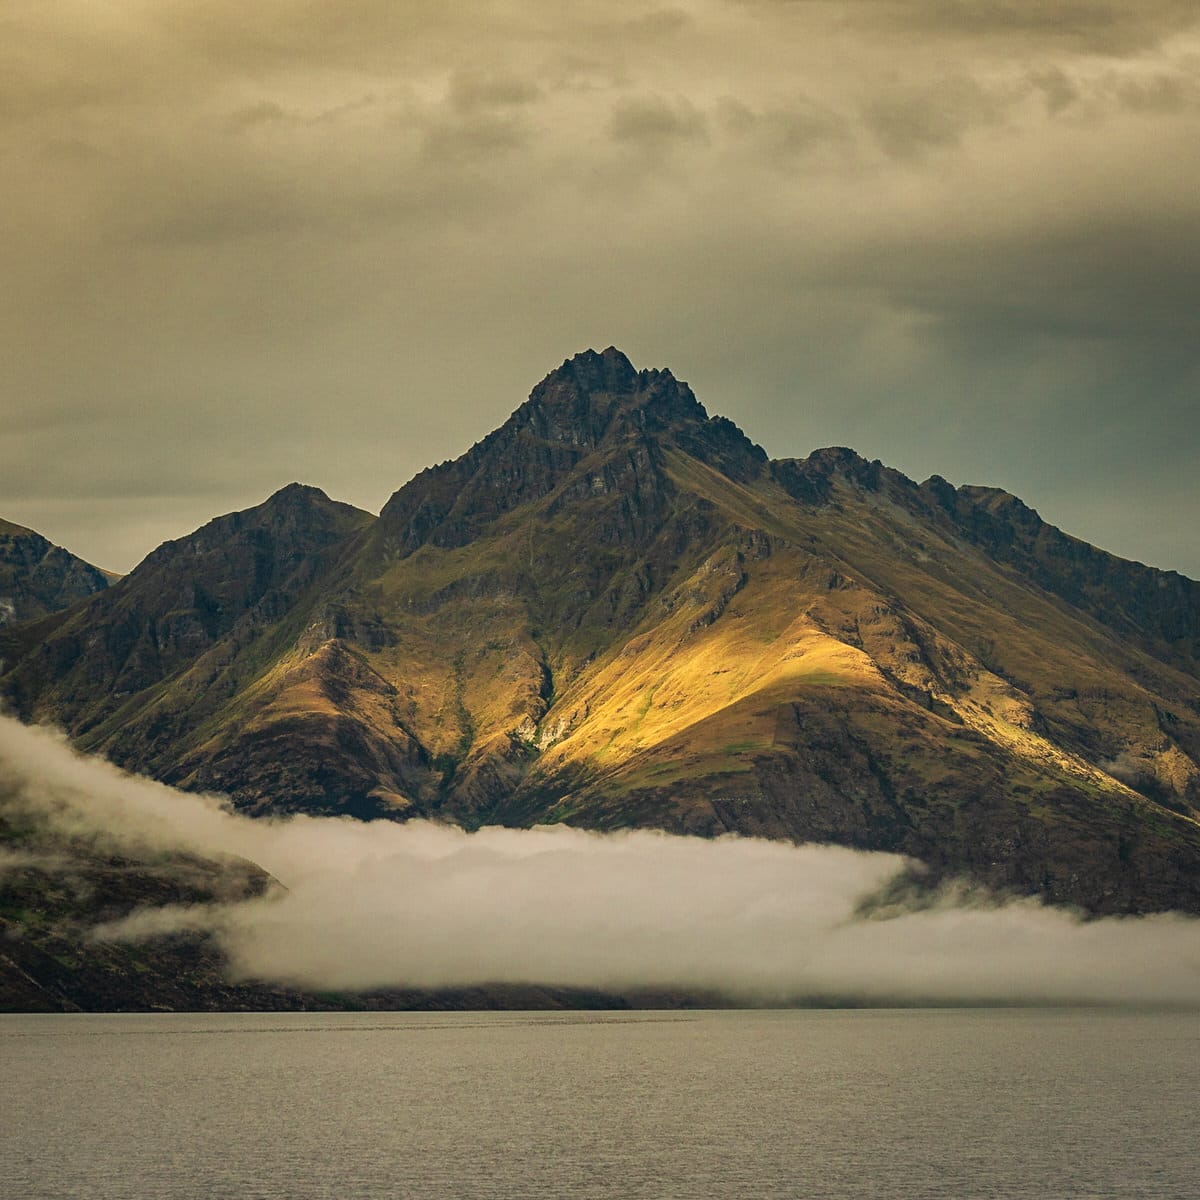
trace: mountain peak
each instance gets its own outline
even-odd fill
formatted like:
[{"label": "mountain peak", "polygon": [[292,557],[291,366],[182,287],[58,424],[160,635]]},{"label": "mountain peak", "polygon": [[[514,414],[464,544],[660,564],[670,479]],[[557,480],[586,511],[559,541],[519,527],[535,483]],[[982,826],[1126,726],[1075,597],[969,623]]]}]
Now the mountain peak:
[{"label": "mountain peak", "polygon": [[141,566],[160,565],[172,562],[181,555],[187,560],[212,550],[223,556],[231,543],[250,544],[265,539],[286,546],[295,545],[297,554],[313,552],[371,522],[372,516],[350,504],[330,499],[325,492],[315,486],[292,482],[280,488],[257,505],[218,516],[185,537],[165,541],[148,555]]},{"label": "mountain peak", "polygon": [[590,348],[567,359],[557,368],[549,373],[539,386],[553,383],[573,385],[586,392],[628,393],[637,389],[638,373],[629,358],[613,345],[598,353]]},{"label": "mountain peak", "polygon": [[669,370],[637,370],[625,354],[611,346],[599,353],[589,349],[566,360],[535,386],[526,402],[514,414],[514,419],[544,440],[593,447],[614,427],[662,430],[679,423],[699,424],[708,420],[708,415],[687,384],[677,380]]},{"label": "mountain peak", "polygon": [[825,503],[831,496],[834,477],[840,477],[858,488],[871,492],[878,491],[885,474],[895,479],[904,479],[899,473],[890,471],[877,460],[869,461],[850,448],[842,446],[834,446],[815,450],[805,459],[784,459],[772,461],[771,468],[773,476],[793,498],[812,504]]},{"label": "mountain peak", "polygon": [[317,487],[293,481],[280,488],[270,495],[259,507],[263,509],[283,508],[316,503],[330,503],[330,499],[324,491]]},{"label": "mountain peak", "polygon": [[443,546],[462,545],[499,514],[546,495],[562,484],[584,459],[600,451],[626,457],[632,448],[647,470],[658,471],[660,448],[670,444],[738,480],[754,479],[766,462],[766,455],[731,422],[721,417],[710,418],[687,384],[665,369],[637,370],[626,355],[612,345],[600,353],[590,348],[568,359],[544,377],[504,423],[459,458],[422,472],[392,496],[380,514],[389,552],[406,555],[428,540]]},{"label": "mountain peak", "polygon": [[330,498],[320,487],[293,482],[279,488],[258,505],[217,519],[233,521],[239,528],[256,526],[271,527],[297,525],[313,528],[331,523],[336,526],[350,528],[371,520],[371,515],[353,505]]}]

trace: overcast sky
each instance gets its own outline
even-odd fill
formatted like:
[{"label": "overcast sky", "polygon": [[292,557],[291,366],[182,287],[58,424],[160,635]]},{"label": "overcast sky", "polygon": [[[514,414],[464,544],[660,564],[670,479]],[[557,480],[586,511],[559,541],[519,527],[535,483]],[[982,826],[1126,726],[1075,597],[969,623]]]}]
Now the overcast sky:
[{"label": "overcast sky", "polygon": [[373,511],[421,466],[455,455],[501,422],[545,372],[579,349],[617,344],[640,366],[667,366],[778,458],[843,443],[915,476],[1006,486],[1065,529],[1116,552],[1200,578],[1200,8],[1190,0],[697,0],[668,7],[594,0],[429,0],[0,0],[0,516],[29,525],[101,566],[126,571],[156,544],[298,479]]}]

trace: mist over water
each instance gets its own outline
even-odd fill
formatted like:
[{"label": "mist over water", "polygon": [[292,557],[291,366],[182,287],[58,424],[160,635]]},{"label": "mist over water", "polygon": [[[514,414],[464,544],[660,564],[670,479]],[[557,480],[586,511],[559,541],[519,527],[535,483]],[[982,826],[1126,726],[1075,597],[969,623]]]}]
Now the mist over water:
[{"label": "mist over water", "polygon": [[219,798],[183,793],[73,752],[61,735],[0,717],[0,805],[54,829],[132,854],[171,851],[251,859],[283,885],[256,899],[205,906],[143,910],[94,936],[135,939],[187,928],[212,931],[240,976],[321,988],[425,987],[514,982],[609,989],[666,988],[713,990],[765,1002],[819,996],[887,1000],[1200,1004],[1200,922],[1177,914],[1081,922],[1074,914],[1029,900],[1002,901],[970,889],[949,889],[920,909],[865,904],[910,867],[899,856],[738,838],[710,841],[639,831],[603,835],[565,828],[463,830],[422,821],[403,824],[303,817],[277,821],[251,820],[223,809]]}]

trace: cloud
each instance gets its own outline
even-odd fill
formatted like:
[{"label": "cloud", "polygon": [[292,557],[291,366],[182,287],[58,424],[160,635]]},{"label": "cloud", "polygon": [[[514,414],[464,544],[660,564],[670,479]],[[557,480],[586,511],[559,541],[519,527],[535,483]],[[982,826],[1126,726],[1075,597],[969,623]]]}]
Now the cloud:
[{"label": "cloud", "polygon": [[675,142],[686,142],[706,137],[707,123],[704,115],[684,97],[669,98],[652,95],[621,99],[615,106],[610,121],[611,136],[619,143],[633,144],[651,148],[661,148]]},{"label": "cloud", "polygon": [[716,106],[716,116],[724,131],[741,142],[760,147],[767,157],[782,166],[791,167],[797,157],[825,144],[834,143],[846,144],[849,139],[849,123],[843,116],[807,97],[792,98],[774,102],[757,109],[750,107],[733,97],[721,97]]},{"label": "cloud", "polygon": [[151,909],[98,931],[97,937],[135,939],[181,929],[213,930],[240,975],[318,988],[433,987],[509,981],[615,989],[674,988],[717,991],[768,1002],[816,996],[879,1000],[1200,1004],[1200,921],[1171,915],[1086,922],[1031,900],[1003,901],[964,887],[913,900],[904,883],[909,865],[893,855],[742,839],[687,839],[646,831],[604,835],[566,828],[463,830],[421,822],[399,825],[310,818],[260,822],[224,811],[217,798],[184,794],[76,754],[55,734],[0,717],[0,804],[55,829],[138,853],[168,850],[254,859],[286,886],[254,901],[206,907]]},{"label": "cloud", "polygon": [[457,72],[452,79],[449,95],[452,104],[460,110],[469,111],[481,109],[502,109],[531,104],[542,96],[542,91],[534,82],[520,77],[496,73],[484,74]]},{"label": "cloud", "polygon": [[633,36],[639,35],[654,38],[670,37],[694,25],[694,20],[685,9],[675,7],[656,9],[642,15],[630,18],[626,23],[626,30]]},{"label": "cloud", "polygon": [[891,5],[894,20],[923,30],[950,35],[988,36],[1005,35],[1023,39],[1055,39],[1068,44],[1110,54],[1131,53],[1153,45],[1177,30],[1195,24],[1195,9],[1184,0],[1152,0],[1132,6],[1113,0],[930,0],[920,0],[915,5]]},{"label": "cloud", "polygon": [[839,19],[857,30],[877,32],[881,29],[945,41],[1002,40],[1008,43],[1050,45],[1113,55],[1133,54],[1156,45],[1176,32],[1196,25],[1196,12],[1189,0],[1150,0],[1132,5],[1115,0],[729,0],[733,4],[769,18],[811,19],[813,13],[836,13]]},{"label": "cloud", "polygon": [[1004,98],[990,95],[974,80],[967,76],[923,83],[919,86],[883,92],[871,100],[866,107],[865,118],[868,127],[888,154],[898,158],[908,158],[927,150],[958,145],[964,135],[974,126],[990,124],[1001,119],[1008,106]]}]

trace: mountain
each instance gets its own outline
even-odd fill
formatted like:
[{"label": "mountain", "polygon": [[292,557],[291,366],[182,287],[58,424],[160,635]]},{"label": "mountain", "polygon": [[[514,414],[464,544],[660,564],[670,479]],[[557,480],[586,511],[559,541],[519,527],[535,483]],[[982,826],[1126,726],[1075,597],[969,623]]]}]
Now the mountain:
[{"label": "mountain", "polygon": [[105,573],[50,542],[39,534],[22,526],[0,520],[0,627],[27,621],[61,610],[106,588],[110,581]]},{"label": "mountain", "polygon": [[577,355],[549,374],[504,424],[457,459],[423,471],[392,496],[377,519],[298,485],[155,551],[127,577],[81,606],[7,631],[0,688],[23,718],[60,722],[79,746],[184,788],[225,790],[248,813],[344,813],[369,818],[426,815],[467,824],[563,821],[604,829],[645,826],[707,836],[730,832],[901,851],[927,863],[934,879],[956,874],[1100,913],[1200,908],[1200,583],[1116,558],[1059,532],[1010,494],[931,479],[921,484],[841,447],[774,462],[727,419],[709,416],[687,385],[665,370],[639,370],[613,348]]}]

